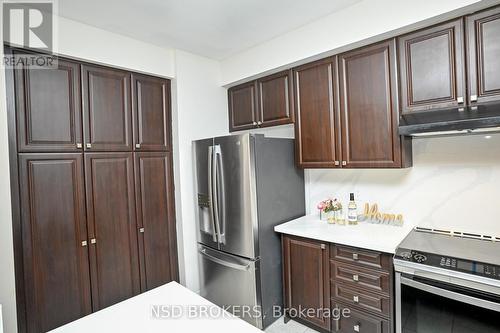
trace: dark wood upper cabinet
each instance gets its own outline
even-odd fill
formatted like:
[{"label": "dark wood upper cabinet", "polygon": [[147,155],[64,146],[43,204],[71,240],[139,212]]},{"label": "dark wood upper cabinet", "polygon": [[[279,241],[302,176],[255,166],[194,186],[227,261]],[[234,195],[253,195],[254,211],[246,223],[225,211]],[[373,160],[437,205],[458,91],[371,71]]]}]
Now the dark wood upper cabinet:
[{"label": "dark wood upper cabinet", "polygon": [[91,151],[132,151],[132,117],[130,97],[130,73],[124,71],[96,66],[82,65],[83,114],[84,122],[85,149]]},{"label": "dark wood upper cabinet", "polygon": [[293,88],[291,71],[286,71],[265,77],[261,79],[257,80],[258,96],[258,118],[257,122],[260,127],[266,127],[293,123],[294,119]]},{"label": "dark wood upper cabinet", "polygon": [[468,38],[468,75],[469,102],[473,103],[478,102],[486,102],[500,100],[500,8],[499,7],[479,13],[467,17],[466,19]]},{"label": "dark wood upper cabinet", "polygon": [[333,57],[298,67],[293,70],[294,80],[294,94],[296,117],[295,131],[296,147],[296,157],[298,165],[302,167],[334,167],[339,166],[340,148],[337,111],[336,57]]},{"label": "dark wood upper cabinet", "polygon": [[87,240],[86,217],[84,199],[83,162],[82,154],[36,154],[19,154],[19,176],[20,181],[23,254],[26,314],[27,318],[26,327],[28,332],[45,332],[91,313],[90,280],[88,261],[88,248],[83,242]]},{"label": "dark wood upper cabinet", "polygon": [[327,330],[330,328],[330,317],[321,315],[325,312],[320,309],[328,309],[330,305],[329,257],[329,247],[324,243],[317,241],[283,235],[282,237],[284,268],[285,309],[318,309],[316,316],[298,317],[302,320]]},{"label": "dark wood upper cabinet", "polygon": [[398,132],[398,108],[396,72],[396,47],[394,39],[345,53],[339,56],[340,106],[342,129],[342,167],[401,167],[401,142]]},{"label": "dark wood upper cabinet", "polygon": [[134,190],[134,178],[132,153],[85,153],[85,171],[88,225],[91,275],[92,281],[92,294],[93,310],[96,311],[140,293],[140,283]]},{"label": "dark wood upper cabinet", "polygon": [[134,146],[135,150],[146,151],[166,151],[171,149],[171,134],[170,130],[171,116],[170,89],[170,81],[164,79],[148,76],[136,74],[132,74],[132,93],[133,115],[134,141]]},{"label": "dark wood upper cabinet", "polygon": [[228,89],[229,120],[229,131],[235,131],[249,129],[253,128],[257,126],[257,89],[255,81],[236,86]]},{"label": "dark wood upper cabinet", "polygon": [[23,67],[14,71],[17,115],[18,147],[18,152],[67,152],[81,150],[82,136],[80,101],[80,68],[79,64],[60,59],[57,68],[53,69]]},{"label": "dark wood upper cabinet", "polygon": [[141,273],[141,291],[149,290],[174,280],[178,280],[177,263],[177,254],[175,236],[175,218],[172,163],[172,154],[160,152],[139,152],[134,154],[135,164],[136,197],[137,217],[137,225],[139,232],[139,253]]},{"label": "dark wood upper cabinet", "polygon": [[466,96],[465,69],[464,22],[461,18],[456,20],[403,36],[398,38],[401,87],[401,108],[403,113],[436,109],[462,105]]}]

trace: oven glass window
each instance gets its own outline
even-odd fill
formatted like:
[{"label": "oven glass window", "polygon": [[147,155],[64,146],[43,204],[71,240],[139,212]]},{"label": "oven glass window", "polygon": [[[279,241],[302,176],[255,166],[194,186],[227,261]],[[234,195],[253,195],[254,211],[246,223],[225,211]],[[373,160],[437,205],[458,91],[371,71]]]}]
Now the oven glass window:
[{"label": "oven glass window", "polygon": [[401,285],[402,291],[401,321],[403,333],[500,333],[500,313],[432,294],[406,285]]}]

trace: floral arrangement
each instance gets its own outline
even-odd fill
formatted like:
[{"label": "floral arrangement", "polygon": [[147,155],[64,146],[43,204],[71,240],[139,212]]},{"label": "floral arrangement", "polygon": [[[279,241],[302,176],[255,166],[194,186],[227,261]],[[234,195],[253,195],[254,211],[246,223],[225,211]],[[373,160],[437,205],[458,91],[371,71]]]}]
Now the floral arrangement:
[{"label": "floral arrangement", "polygon": [[327,199],[318,203],[317,208],[319,210],[324,213],[332,212],[334,211],[338,211],[342,209],[342,205],[340,201],[339,202],[336,198],[334,199]]}]

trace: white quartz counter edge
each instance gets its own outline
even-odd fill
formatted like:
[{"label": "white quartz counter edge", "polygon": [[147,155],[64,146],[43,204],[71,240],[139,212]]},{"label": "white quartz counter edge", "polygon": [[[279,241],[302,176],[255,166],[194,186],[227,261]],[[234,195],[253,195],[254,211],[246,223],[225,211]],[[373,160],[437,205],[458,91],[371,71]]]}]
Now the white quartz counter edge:
[{"label": "white quartz counter edge", "polygon": [[275,226],[274,230],[279,233],[303,237],[326,242],[350,246],[372,250],[393,254],[399,244],[408,234],[412,230],[412,225],[405,225],[401,227],[395,226],[365,223],[361,222],[356,225],[344,225],[329,224],[325,221],[320,221],[319,216],[309,215]]}]

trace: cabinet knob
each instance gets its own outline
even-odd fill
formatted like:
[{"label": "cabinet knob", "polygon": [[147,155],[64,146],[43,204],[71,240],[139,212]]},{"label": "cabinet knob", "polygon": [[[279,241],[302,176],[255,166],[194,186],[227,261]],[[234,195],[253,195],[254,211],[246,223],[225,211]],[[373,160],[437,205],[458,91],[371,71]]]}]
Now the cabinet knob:
[{"label": "cabinet knob", "polygon": [[82,248],[83,247],[87,246],[87,241],[82,241],[81,244]]},{"label": "cabinet knob", "polygon": [[464,98],[462,97],[457,97],[457,101],[459,104],[463,104],[464,102]]},{"label": "cabinet knob", "polygon": [[353,326],[353,330],[356,332],[360,332],[360,325],[358,324]]},{"label": "cabinet knob", "polygon": [[257,124],[260,125],[262,124],[262,121],[258,121]]},{"label": "cabinet knob", "polygon": [[92,144],[91,143],[87,143],[86,146],[86,148],[92,148]]},{"label": "cabinet knob", "polygon": [[470,101],[473,102],[477,102],[478,98],[478,96],[476,95],[471,95],[470,97]]},{"label": "cabinet knob", "polygon": [[347,165],[347,162],[346,161],[342,161],[342,165],[345,166]]},{"label": "cabinet knob", "polygon": [[326,249],[326,245],[325,244],[321,244],[321,246],[320,246],[322,250]]},{"label": "cabinet knob", "polygon": [[359,303],[359,296],[353,296],[353,302],[355,303]]},{"label": "cabinet knob", "polygon": [[76,148],[81,149],[83,147],[82,144],[83,143],[76,143]]},{"label": "cabinet knob", "polygon": [[340,161],[337,160],[334,162],[335,166],[339,166],[340,165]]},{"label": "cabinet knob", "polygon": [[96,244],[97,240],[96,242],[96,238],[92,238],[90,241],[91,244]]},{"label": "cabinet knob", "polygon": [[358,260],[359,258],[357,253],[353,253],[352,256],[353,260]]},{"label": "cabinet knob", "polygon": [[358,274],[354,274],[352,277],[352,280],[355,281],[359,281],[359,277]]},{"label": "cabinet knob", "polygon": [[142,233],[144,233],[144,227],[140,228],[139,227],[139,232]]},{"label": "cabinet knob", "polygon": [[136,144],[135,146],[138,150],[139,148],[140,150],[141,146],[140,144]]},{"label": "cabinet knob", "polygon": [[257,121],[256,123],[254,120],[253,125],[257,125]]}]

